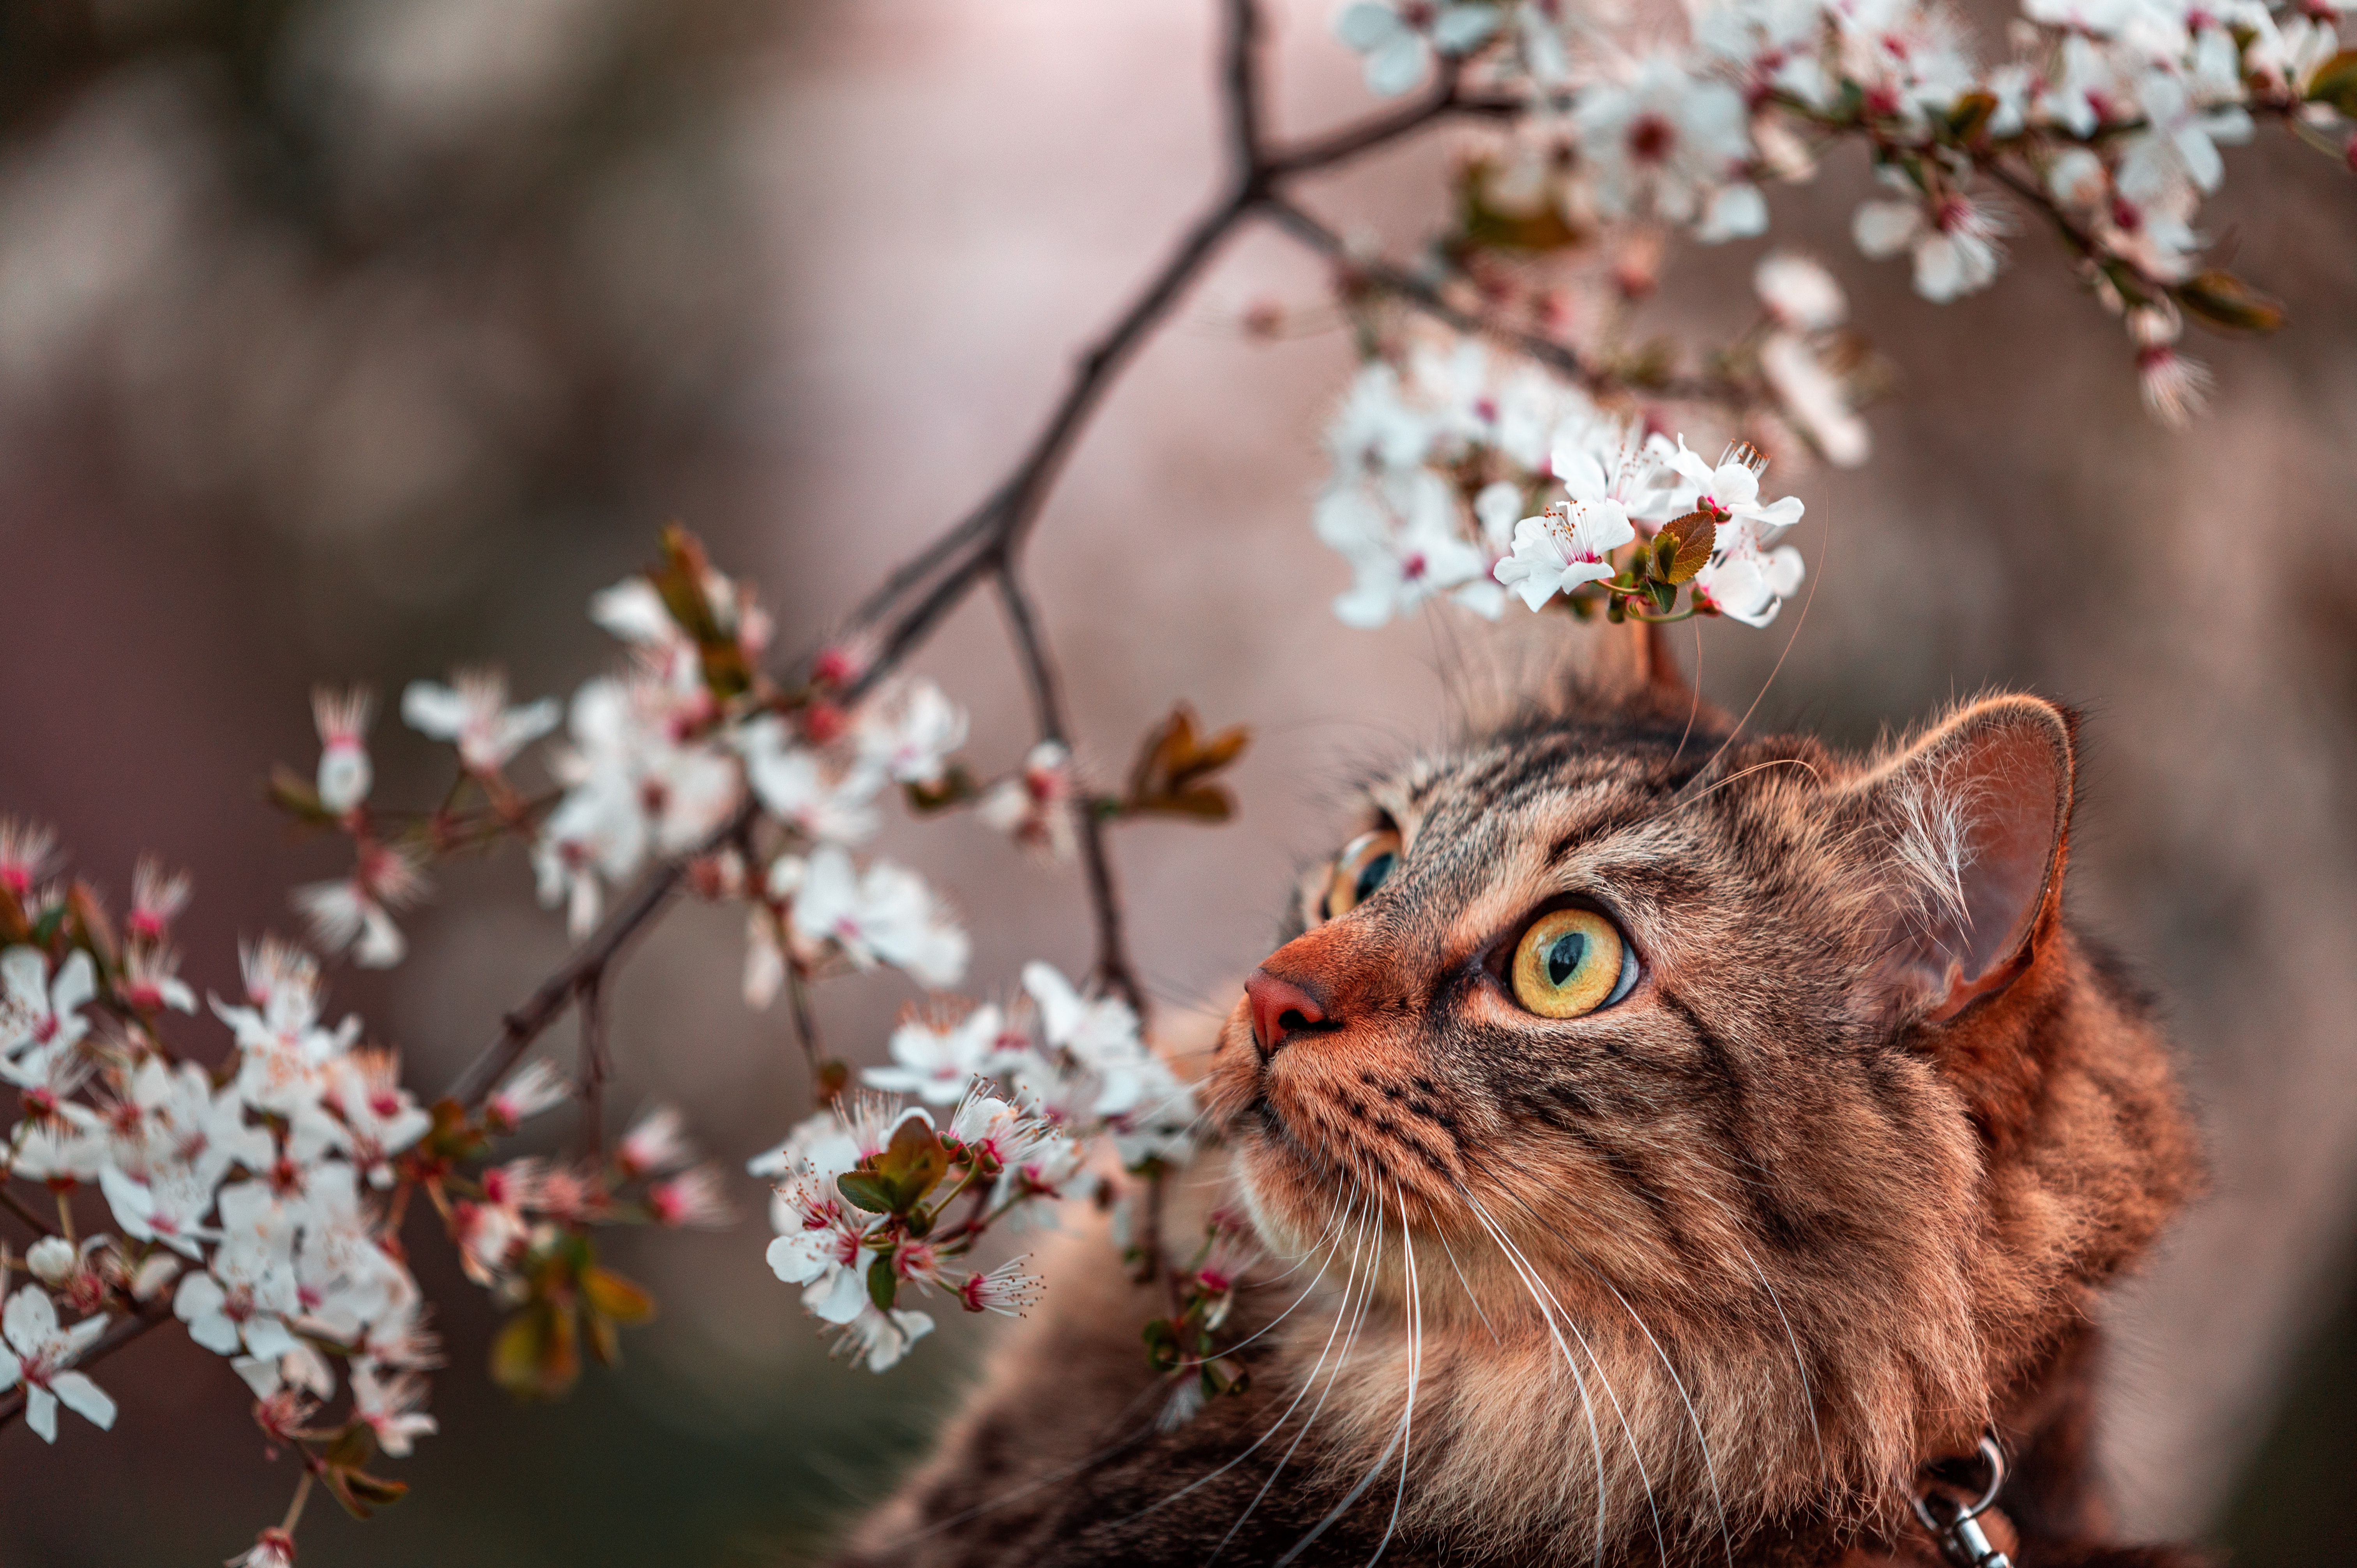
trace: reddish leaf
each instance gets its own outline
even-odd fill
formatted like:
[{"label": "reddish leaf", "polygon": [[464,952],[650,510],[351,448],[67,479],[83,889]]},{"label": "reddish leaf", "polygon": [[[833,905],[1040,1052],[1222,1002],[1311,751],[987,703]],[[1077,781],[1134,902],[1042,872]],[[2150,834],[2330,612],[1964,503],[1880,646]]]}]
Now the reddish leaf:
[{"label": "reddish leaf", "polygon": [[652,1320],[657,1311],[657,1301],[646,1288],[606,1268],[591,1267],[581,1277],[582,1293],[590,1309],[626,1326],[638,1326]]},{"label": "reddish leaf", "polygon": [[1708,562],[1715,547],[1717,527],[1714,520],[1706,513],[1696,511],[1676,518],[1663,525],[1657,541],[1671,541],[1671,548],[1662,554],[1661,578],[1672,585],[1691,580]]},{"label": "reddish leaf", "polygon": [[2201,274],[2172,290],[2179,304],[2189,312],[2216,328],[2268,334],[2282,327],[2286,317],[2281,304],[2263,295],[2230,273],[2213,269]]}]

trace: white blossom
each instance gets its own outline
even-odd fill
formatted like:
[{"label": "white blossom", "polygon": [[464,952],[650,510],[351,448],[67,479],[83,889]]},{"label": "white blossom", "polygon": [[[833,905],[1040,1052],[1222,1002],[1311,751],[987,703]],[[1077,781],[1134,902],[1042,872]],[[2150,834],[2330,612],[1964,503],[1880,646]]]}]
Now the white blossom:
[{"label": "white blossom", "polygon": [[1462,535],[1455,498],[1438,474],[1421,470],[1405,477],[1396,486],[1395,510],[1367,498],[1361,510],[1345,524],[1334,524],[1335,510],[1321,512],[1321,535],[1351,563],[1356,580],[1352,588],[1334,600],[1334,614],[1347,625],[1372,629],[1439,595],[1448,595],[1480,614],[1495,617],[1499,603],[1496,589],[1487,579],[1488,556]]},{"label": "white blossom", "polygon": [[1040,741],[1028,751],[1016,775],[994,782],[975,803],[975,817],[985,826],[1006,834],[1050,863],[1071,861],[1078,846],[1074,796],[1077,787],[1070,749],[1060,741]]},{"label": "white blossom", "polygon": [[116,1414],[115,1402],[85,1374],[67,1369],[104,1331],[105,1318],[94,1316],[61,1328],[54,1305],[46,1292],[35,1285],[25,1285],[9,1297],[0,1314],[0,1333],[5,1333],[5,1351],[0,1351],[0,1391],[23,1383],[27,1423],[45,1442],[56,1442],[58,1407],[61,1403],[103,1431],[111,1428]]},{"label": "white blossom", "polygon": [[343,816],[364,802],[372,786],[372,766],[363,739],[374,714],[375,694],[358,685],[341,692],[323,686],[315,689],[312,699],[315,725],[323,749],[316,772],[315,788],[322,807],[334,815]]},{"label": "white blossom", "polygon": [[479,777],[499,773],[524,746],[554,730],[562,714],[555,698],[543,698],[517,707],[508,704],[508,677],[498,670],[477,669],[456,671],[449,684],[414,681],[404,692],[401,713],[405,723],[425,736],[456,744],[462,768]]},{"label": "white blossom", "polygon": [[1615,575],[1609,552],[1633,540],[1636,533],[1624,509],[1610,499],[1555,503],[1542,515],[1523,519],[1516,524],[1513,553],[1496,564],[1496,581],[1517,593],[1533,611],[1540,608],[1557,592],[1567,593],[1586,583],[1608,580]]},{"label": "white blossom", "polygon": [[383,1377],[364,1364],[354,1369],[351,1379],[354,1413],[372,1430],[378,1446],[388,1455],[404,1458],[412,1452],[414,1438],[439,1431],[435,1418],[421,1410],[427,1391],[425,1380],[412,1371]]},{"label": "white blossom", "polygon": [[266,1182],[246,1181],[225,1187],[218,1198],[222,1240],[209,1261],[207,1270],[185,1275],[175,1296],[174,1310],[198,1343],[226,1357],[237,1354],[241,1347],[253,1356],[274,1359],[286,1354],[296,1343],[285,1322],[303,1307],[293,1259],[299,1218],[272,1194]]},{"label": "white blossom", "polygon": [[931,1317],[923,1312],[896,1308],[888,1313],[881,1312],[862,1294],[861,1312],[844,1323],[835,1353],[863,1361],[870,1372],[881,1373],[898,1363],[918,1341],[935,1328]]},{"label": "white blossom", "polygon": [[[1650,213],[1673,223],[1687,223],[1703,217],[1715,192],[1740,183],[1740,169],[1750,150],[1742,95],[1724,82],[1693,76],[1668,53],[1646,55],[1626,81],[1600,81],[1582,95],[1572,117],[1583,151],[1596,172],[1598,206],[1612,215]],[[1759,231],[1765,222],[1764,205],[1754,214],[1747,204],[1741,216],[1724,214],[1704,237],[1716,240]]]},{"label": "white blossom", "polygon": [[796,934],[814,944],[833,943],[856,968],[868,968],[880,961],[905,970],[928,985],[952,984],[963,972],[970,945],[964,933],[948,919],[932,892],[917,874],[886,862],[877,862],[861,874],[843,849],[828,844],[813,854],[793,903],[792,922]]},{"label": "white blossom", "polygon": [[1344,44],[1365,56],[1365,77],[1369,90],[1382,96],[1394,96],[1410,91],[1429,73],[1435,55],[1462,56],[1495,33],[1503,16],[1500,5],[1462,0],[1357,0],[1339,11],[1334,31]]},{"label": "white blossom", "polygon": [[1950,193],[1928,208],[1921,200],[1879,200],[1864,203],[1854,215],[1853,234],[1862,252],[1878,260],[1907,251],[1912,258],[1914,286],[1924,297],[1943,303],[1987,286],[1995,278],[2001,255],[1997,242],[2000,227],[1991,213],[1962,194]]},{"label": "white blossom", "polygon": [[974,1077],[985,1070],[1004,1027],[1004,1015],[996,1006],[985,1004],[955,1021],[944,1022],[912,1015],[896,1026],[888,1043],[893,1065],[865,1069],[862,1079],[872,1087],[889,1091],[913,1094],[930,1104],[956,1104]]},{"label": "white blossom", "polygon": [[80,1011],[96,997],[95,973],[89,953],[78,949],[68,955],[52,978],[46,955],[30,946],[16,946],[0,952],[0,1077],[27,1087],[40,1085],[88,1032],[89,1026]]},{"label": "white blossom", "polygon": [[942,780],[948,757],[967,737],[968,717],[933,683],[921,680],[909,682],[871,701],[862,708],[854,725],[853,739],[861,765],[900,783],[933,788]]},{"label": "white blossom", "polygon": [[1861,465],[1870,454],[1870,437],[1865,424],[1850,407],[1848,393],[1839,377],[1827,369],[1806,342],[1788,333],[1771,333],[1760,349],[1761,369],[1787,412],[1831,462],[1845,468]]},{"label": "white blossom", "polygon": [[1754,289],[1773,317],[1784,328],[1798,332],[1820,331],[1841,324],[1846,314],[1846,299],[1837,282],[1822,264],[1807,257],[1787,251],[1776,251],[1763,257],[1754,269]]}]

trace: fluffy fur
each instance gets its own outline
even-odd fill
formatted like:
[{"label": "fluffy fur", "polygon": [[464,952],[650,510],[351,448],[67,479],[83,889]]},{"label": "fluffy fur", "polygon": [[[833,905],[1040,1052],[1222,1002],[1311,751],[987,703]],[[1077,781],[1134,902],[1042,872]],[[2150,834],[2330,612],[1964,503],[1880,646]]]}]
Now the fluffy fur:
[{"label": "fluffy fur", "polygon": [[[1660,685],[1608,698],[1579,693],[1372,780],[1337,843],[1378,824],[1403,834],[1398,865],[1374,897],[1338,919],[1321,918],[1319,865],[1267,971],[1311,994],[1324,1016],[1259,1042],[1243,1003],[1222,1028],[1200,1092],[1228,1146],[1206,1174],[1243,1200],[1271,1254],[1244,1312],[1253,1388],[1167,1433],[1135,1333],[1159,1296],[1108,1280],[1103,1262],[1059,1272],[1047,1315],[1003,1355],[931,1466],[858,1533],[852,1563],[1369,1562],[1844,1564],[1937,1562],[1907,1502],[1925,1466],[1996,1428],[2018,1464],[2002,1504],[2019,1566],[2191,1563],[2173,1552],[2108,1549],[2085,1477],[2093,1301],[2198,1185],[2199,1157],[2148,1009],[2061,911],[2075,767],[2074,720],[2036,698],[1986,698],[1870,757],[1845,757],[1805,737],[1741,739]],[[1641,955],[1641,978],[1624,1000],[1577,1020],[1541,1019],[1515,1004],[1498,958],[1534,912],[1569,901],[1607,912]]]}]

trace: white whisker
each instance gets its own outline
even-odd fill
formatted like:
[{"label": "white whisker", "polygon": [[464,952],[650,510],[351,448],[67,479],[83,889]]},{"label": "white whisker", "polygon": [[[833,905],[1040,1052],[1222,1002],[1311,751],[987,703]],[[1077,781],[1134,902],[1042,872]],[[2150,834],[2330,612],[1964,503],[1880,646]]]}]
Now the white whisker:
[{"label": "white whisker", "polygon": [[1400,1209],[1403,1230],[1403,1253],[1408,1294],[1410,1344],[1406,1402],[1402,1419],[1403,1444],[1399,1480],[1392,1517],[1367,1568],[1373,1568],[1396,1531],[1405,1495],[1413,1447],[1413,1415],[1419,1384],[1423,1351],[1420,1288],[1404,1194],[1394,1182],[1394,1196]]},{"label": "white whisker", "polygon": [[[1380,1265],[1383,1232],[1379,1219],[1371,1208],[1369,1218],[1377,1221],[1374,1225],[1374,1248],[1370,1259],[1366,1283],[1361,1291],[1356,1316],[1352,1317],[1350,1331],[1345,1335],[1334,1367],[1301,1429],[1275,1466],[1258,1492],[1206,1561],[1206,1568],[1217,1560],[1229,1542],[1258,1507],[1310,1431],[1347,1363],[1351,1348],[1356,1338],[1373,1293],[1373,1281]],[[1343,1316],[1351,1316],[1351,1305],[1347,1298],[1338,1309],[1337,1326],[1339,1330]],[[1314,1369],[1304,1383],[1304,1393],[1317,1379]],[[1329,1333],[1329,1347],[1333,1336]]]},{"label": "white whisker", "polygon": [[[1477,1218],[1507,1259],[1539,1309],[1549,1334],[1575,1380],[1590,1437],[1590,1444],[1596,1468],[1596,1563],[1602,1563],[1606,1543],[1606,1482],[1601,1438],[1585,1379],[1557,1326],[1555,1315],[1540,1294],[1540,1285],[1527,1262],[1475,1197],[1460,1185],[1459,1190]],[[1598,1368],[1600,1379],[1603,1373],[1600,1364]],[[1623,1417],[1624,1435],[1627,1424]],[[1617,1397],[1613,1402],[1618,1412]],[[1641,1456],[1639,1460],[1641,1476]]]},{"label": "white whisker", "polygon": [[[1608,1375],[1570,1314],[1555,1295],[1554,1291],[1540,1279],[1537,1286],[1563,1315],[1566,1323],[1596,1369],[1610,1402],[1637,1468],[1652,1515],[1658,1545],[1666,1559],[1667,1553],[1665,1536],[1653,1490],[1641,1452]],[[1489,1213],[1469,1191],[1466,1195],[1468,1200],[1489,1224],[1502,1248],[1506,1249],[1536,1276],[1535,1267],[1530,1264]],[[1529,1206],[1509,1189],[1509,1194],[1526,1213],[1530,1212]]]}]

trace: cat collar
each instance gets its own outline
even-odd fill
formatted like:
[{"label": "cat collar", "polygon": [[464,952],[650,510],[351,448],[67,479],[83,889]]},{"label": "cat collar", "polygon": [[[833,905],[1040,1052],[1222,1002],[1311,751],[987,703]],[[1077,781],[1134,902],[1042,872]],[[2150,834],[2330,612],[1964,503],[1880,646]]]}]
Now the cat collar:
[{"label": "cat collar", "polygon": [[1977,1521],[1990,1511],[2007,1474],[2004,1455],[1993,1433],[1984,1433],[1974,1455],[1959,1460],[1938,1461],[1925,1470],[1975,1465],[1986,1471],[1986,1481],[1976,1500],[1966,1508],[1938,1480],[1926,1478],[1912,1498],[1915,1515],[1940,1547],[1946,1560],[1957,1568],[2013,1568],[2007,1555],[1995,1547]]}]

